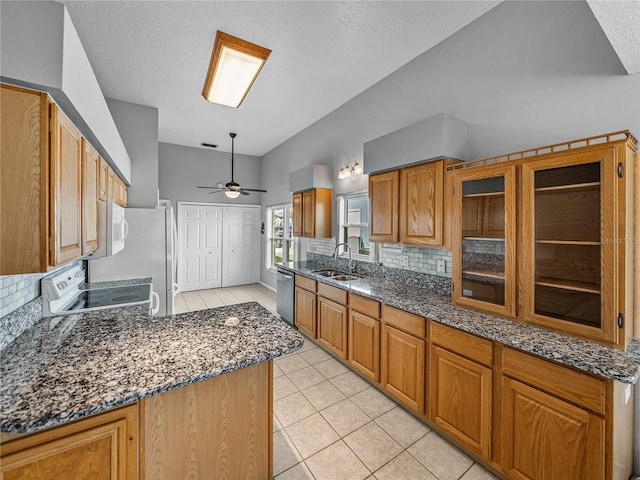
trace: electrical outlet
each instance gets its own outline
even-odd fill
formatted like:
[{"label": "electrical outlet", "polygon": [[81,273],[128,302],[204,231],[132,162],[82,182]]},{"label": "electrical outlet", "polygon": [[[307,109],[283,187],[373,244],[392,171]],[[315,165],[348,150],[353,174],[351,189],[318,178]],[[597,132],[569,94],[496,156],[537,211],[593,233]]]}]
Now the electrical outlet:
[{"label": "electrical outlet", "polygon": [[437,260],[436,265],[436,271],[439,273],[444,273],[446,272],[445,265],[445,260]]},{"label": "electrical outlet", "polygon": [[408,255],[401,255],[400,258],[400,265],[403,266],[408,266],[409,264],[409,259]]},{"label": "electrical outlet", "polygon": [[463,296],[468,297],[473,297],[473,291],[469,289],[463,289]]}]

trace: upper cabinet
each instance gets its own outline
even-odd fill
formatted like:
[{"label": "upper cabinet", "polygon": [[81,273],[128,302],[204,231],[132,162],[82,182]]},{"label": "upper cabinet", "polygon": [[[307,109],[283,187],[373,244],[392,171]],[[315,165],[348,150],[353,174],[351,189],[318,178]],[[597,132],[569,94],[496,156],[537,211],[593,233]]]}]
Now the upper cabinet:
[{"label": "upper cabinet", "polygon": [[369,176],[370,222],[370,240],[379,242],[438,247],[444,247],[444,166],[455,161],[448,159],[441,159]]},{"label": "upper cabinet", "polygon": [[629,239],[633,238],[637,212],[633,195],[639,188],[635,161],[636,140],[627,132],[619,132],[502,156],[509,160],[494,166],[498,158],[480,160],[451,172],[453,188],[453,302],[477,308],[614,347],[625,348],[633,337],[633,305],[640,300],[640,295],[634,285],[633,272],[638,253]]},{"label": "upper cabinet", "polygon": [[332,201],[333,193],[332,189],[319,188],[315,188],[301,192],[296,192],[293,196],[293,236],[298,236],[314,238],[330,238],[332,229]]},{"label": "upper cabinet", "polygon": [[[78,130],[46,94],[2,84],[0,88],[0,108],[3,138],[2,148],[0,206],[0,275],[46,272],[49,267],[60,265],[77,259],[97,249],[97,202],[103,191],[102,171],[112,172],[83,138]],[[120,198],[127,199],[120,189]]]}]

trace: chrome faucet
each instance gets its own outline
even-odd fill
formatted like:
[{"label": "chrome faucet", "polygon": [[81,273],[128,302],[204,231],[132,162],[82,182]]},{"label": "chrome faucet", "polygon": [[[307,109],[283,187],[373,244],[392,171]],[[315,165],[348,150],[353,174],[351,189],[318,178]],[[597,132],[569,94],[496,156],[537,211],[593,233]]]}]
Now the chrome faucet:
[{"label": "chrome faucet", "polygon": [[346,243],[342,242],[337,244],[334,250],[334,254],[333,256],[334,260],[337,260],[337,256],[338,248],[341,246],[345,246],[348,250],[349,255],[348,272],[350,275],[352,272],[352,251],[350,245]]}]

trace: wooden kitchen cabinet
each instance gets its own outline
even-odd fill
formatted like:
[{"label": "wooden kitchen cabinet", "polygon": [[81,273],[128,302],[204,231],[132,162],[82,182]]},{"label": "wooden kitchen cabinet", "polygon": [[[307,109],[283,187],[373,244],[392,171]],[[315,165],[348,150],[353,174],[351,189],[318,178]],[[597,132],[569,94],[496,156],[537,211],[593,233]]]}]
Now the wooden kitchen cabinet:
[{"label": "wooden kitchen cabinet", "polygon": [[535,480],[549,480],[561,478],[569,480],[611,478],[611,472],[606,473],[605,460],[605,444],[607,436],[604,417],[609,389],[605,381],[506,347],[503,352],[502,407],[501,427],[502,431],[502,468],[510,477]]},{"label": "wooden kitchen cabinet", "polygon": [[399,206],[399,220],[400,242],[406,244],[428,246],[443,246],[443,190],[444,160],[439,160],[400,169],[399,193],[400,197]]},{"label": "wooden kitchen cabinet", "polygon": [[301,192],[295,192],[293,198],[293,236],[299,236],[313,238],[330,238],[332,234],[332,205],[333,189],[315,188]]},{"label": "wooden kitchen cabinet", "polygon": [[82,179],[83,243],[82,254],[85,255],[92,253],[98,248],[98,210],[100,175],[100,168],[102,161],[95,149],[83,138]]},{"label": "wooden kitchen cabinet", "polygon": [[316,288],[316,281],[299,275],[295,275],[295,324],[301,332],[311,338],[317,338],[317,297],[315,292]]},{"label": "wooden kitchen cabinet", "polygon": [[[348,330],[348,308],[345,306],[347,297],[346,292],[340,289],[320,283],[318,293],[318,315],[317,338],[318,342],[331,352],[343,360],[347,359],[348,351],[348,344],[347,340]],[[340,304],[333,300],[326,298],[329,294],[324,296],[320,286],[327,290],[335,290],[336,297],[342,296],[345,304]]]},{"label": "wooden kitchen cabinet", "polygon": [[0,111],[1,121],[0,128],[2,132],[0,174],[0,275],[20,274],[46,271],[49,261],[48,243],[49,239],[49,100],[47,94],[1,84],[0,89]]},{"label": "wooden kitchen cabinet", "polygon": [[491,460],[492,421],[492,343],[447,326],[431,322],[431,340],[429,378],[429,419],[471,450],[487,460]]},{"label": "wooden kitchen cabinet", "polygon": [[363,376],[369,380],[378,383],[380,382],[380,350],[381,334],[380,309],[380,302],[351,293],[349,297],[349,303],[350,311],[349,315],[348,348],[348,359],[351,366]]},{"label": "wooden kitchen cabinet", "polygon": [[56,266],[81,257],[83,252],[82,199],[82,159],[83,151],[82,136],[77,129],[55,104],[51,104],[51,110],[52,132],[51,137],[51,202],[55,206],[51,213],[52,217],[51,222],[53,228],[52,237],[52,257],[51,264]]},{"label": "wooden kitchen cabinet", "polygon": [[398,228],[399,216],[398,218],[399,173],[398,169],[393,171],[370,175],[368,180],[369,184],[368,188],[369,200],[369,240],[377,242],[397,243],[399,239],[399,232]]},{"label": "wooden kitchen cabinet", "polygon": [[116,201],[115,200],[114,195],[114,187],[115,183],[114,182],[115,176],[114,172],[110,169],[108,169],[106,181],[107,183],[107,201],[112,202]]},{"label": "wooden kitchen cabinet", "polygon": [[133,480],[138,478],[138,404],[109,411],[64,425],[2,443],[1,471],[3,480],[34,479],[65,480]]},{"label": "wooden kitchen cabinet", "polygon": [[108,180],[110,168],[102,158],[100,163],[99,178],[99,183],[98,196],[99,200],[107,202],[108,198]]},{"label": "wooden kitchen cabinet", "polygon": [[381,383],[384,389],[400,401],[418,413],[424,414],[425,396],[425,319],[390,307],[382,306]]}]

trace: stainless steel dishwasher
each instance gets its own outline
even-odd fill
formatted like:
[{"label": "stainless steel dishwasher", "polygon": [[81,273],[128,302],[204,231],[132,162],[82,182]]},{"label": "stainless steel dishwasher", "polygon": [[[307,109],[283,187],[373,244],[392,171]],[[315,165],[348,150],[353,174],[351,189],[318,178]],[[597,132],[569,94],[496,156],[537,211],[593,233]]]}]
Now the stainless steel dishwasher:
[{"label": "stainless steel dishwasher", "polygon": [[277,313],[288,323],[295,326],[294,315],[294,275],[284,270],[278,269],[277,272]]}]

